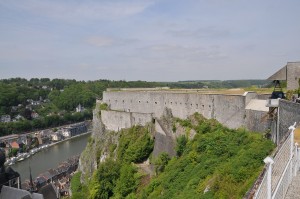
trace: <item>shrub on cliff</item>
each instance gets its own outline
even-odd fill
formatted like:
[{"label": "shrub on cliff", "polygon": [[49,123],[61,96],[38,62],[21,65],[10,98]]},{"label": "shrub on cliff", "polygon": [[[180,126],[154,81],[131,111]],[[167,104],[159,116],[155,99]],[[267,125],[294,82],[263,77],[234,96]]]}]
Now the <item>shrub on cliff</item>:
[{"label": "shrub on cliff", "polygon": [[138,186],[138,181],[139,177],[137,175],[137,168],[131,164],[123,164],[120,170],[120,176],[118,179],[116,183],[115,192],[116,197],[121,197],[119,198],[125,197],[136,190]]},{"label": "shrub on cliff", "polygon": [[207,120],[198,114],[194,114],[190,119],[178,123],[184,124],[186,128],[192,129],[197,132],[193,139],[189,140],[184,136],[178,138],[177,152],[179,156],[171,158],[163,152],[154,163],[157,167],[157,176],[151,179],[150,183],[147,185],[140,180],[138,172],[133,163],[138,163],[144,161],[152,151],[154,143],[146,127],[136,126],[121,132],[117,149],[110,149],[116,152],[115,160],[111,155],[106,161],[101,163],[89,184],[89,191],[87,194],[91,199],[104,198],[111,198],[115,199],[124,198],[166,198],[242,198],[246,192],[251,186],[260,172],[263,166],[263,160],[273,149],[274,145],[271,141],[264,138],[262,134],[248,132],[244,129],[239,129],[235,130],[224,127],[215,120]]},{"label": "shrub on cliff", "polygon": [[99,110],[108,110],[108,104],[106,103],[101,103],[99,108],[101,109]]},{"label": "shrub on cliff", "polygon": [[154,146],[154,142],[152,138],[151,138],[147,129],[147,128],[139,126],[135,126],[129,129],[121,131],[121,137],[119,138],[118,157],[119,160],[130,163],[130,162],[139,163],[140,163],[146,160],[149,156],[152,151]]},{"label": "shrub on cliff", "polygon": [[179,136],[176,140],[177,144],[176,143],[176,148],[175,148],[177,156],[181,156],[183,152],[185,149],[188,139],[185,135],[183,135]]},{"label": "shrub on cliff", "polygon": [[[137,169],[133,163],[137,163],[142,162],[148,158],[153,149],[154,143],[153,139],[151,137],[147,127],[136,126],[131,128],[123,130],[120,133],[119,141],[118,145],[113,144],[109,146],[107,150],[110,153],[107,159],[103,162],[99,163],[99,167],[94,173],[92,178],[88,184],[88,191],[85,198],[95,199],[110,198],[118,199],[121,198],[133,198],[138,187],[141,175],[139,174]],[[112,154],[116,151],[116,157]]]},{"label": "shrub on cliff", "polygon": [[185,145],[185,147],[179,147],[181,156],[172,158],[168,163],[164,170],[156,178],[151,181],[149,185],[138,194],[138,198],[241,198],[251,186],[260,172],[263,166],[263,160],[273,149],[274,145],[271,141],[264,138],[262,134],[251,133],[243,129],[234,130],[224,127],[214,120],[204,120],[202,119],[197,122],[197,115],[194,115],[193,122],[184,122],[184,124],[193,124],[188,127],[193,128],[197,133],[192,141],[186,142],[180,141],[181,145]]},{"label": "shrub on cliff", "polygon": [[109,159],[104,162],[104,163],[100,164],[99,168],[95,172],[89,185],[89,198],[92,199],[109,198],[113,196],[113,190],[116,186],[116,183],[120,175],[120,170],[121,166],[120,162],[112,160],[113,159]]}]

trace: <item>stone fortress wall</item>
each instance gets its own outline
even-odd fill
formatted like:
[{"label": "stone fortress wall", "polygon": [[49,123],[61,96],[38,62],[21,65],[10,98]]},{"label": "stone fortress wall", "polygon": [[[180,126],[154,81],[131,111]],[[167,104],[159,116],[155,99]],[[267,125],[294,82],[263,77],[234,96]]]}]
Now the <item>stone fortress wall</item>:
[{"label": "stone fortress wall", "polygon": [[151,113],[138,113],[119,111],[112,111],[114,110],[108,111],[102,110],[101,113],[101,117],[102,121],[105,125],[108,130],[117,131],[121,130],[122,129],[129,128],[135,125],[140,125],[144,126],[147,123],[151,122],[153,117]]},{"label": "stone fortress wall", "polygon": [[[138,124],[143,126],[150,122],[154,123],[154,131],[155,143],[153,151],[154,158],[162,152],[166,152],[171,156],[175,155],[174,148],[176,144],[176,138],[186,131],[183,130],[174,132],[165,121],[165,118],[169,118],[170,113],[175,117],[185,119],[189,116],[197,112],[209,119],[214,118],[224,125],[230,128],[235,128],[244,127],[251,131],[266,133],[269,132],[272,140],[276,143],[282,139],[286,133],[289,126],[295,122],[300,122],[300,104],[297,104],[283,100],[280,100],[278,111],[275,117],[269,115],[269,109],[266,105],[268,100],[269,95],[259,95],[254,92],[248,92],[238,95],[199,93],[194,90],[146,90],[114,90],[103,92],[103,100],[97,102],[97,104],[106,103],[108,106],[108,110],[101,110],[101,114],[96,113],[100,116],[101,123],[103,123],[106,129],[110,131],[119,131],[122,129],[129,128]],[[161,116],[168,116],[163,118]]]},{"label": "stone fortress wall", "polygon": [[116,131],[124,128],[128,128],[136,124],[140,124],[143,125],[148,122],[151,122],[153,118],[160,118],[166,108],[170,109],[174,117],[184,119],[196,112],[200,113],[207,118],[213,118],[217,120],[221,123],[230,128],[234,128],[245,127],[251,130],[262,131],[268,127],[268,122],[249,122],[253,120],[259,118],[267,112],[259,110],[247,110],[246,107],[253,99],[261,98],[256,93],[250,92],[240,95],[210,94],[206,94],[188,91],[182,92],[158,91],[141,90],[139,91],[107,91],[103,93],[103,102],[108,104],[110,111],[102,111],[101,114],[102,120],[108,130],[112,130]]},{"label": "stone fortress wall", "polygon": [[279,121],[278,125],[279,139],[280,140],[286,136],[287,129],[296,122],[298,127],[300,124],[300,104],[284,100],[279,100],[279,113],[278,115]]},{"label": "stone fortress wall", "polygon": [[299,86],[300,68],[300,62],[288,62],[286,66],[287,70],[286,68],[287,87],[287,90],[293,90],[298,88]]}]

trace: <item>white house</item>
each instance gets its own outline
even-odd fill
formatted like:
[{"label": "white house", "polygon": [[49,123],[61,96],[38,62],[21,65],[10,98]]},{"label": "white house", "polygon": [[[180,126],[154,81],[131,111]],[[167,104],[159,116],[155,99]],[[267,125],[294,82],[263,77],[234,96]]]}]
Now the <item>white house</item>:
[{"label": "white house", "polygon": [[76,112],[83,112],[85,110],[83,106],[82,107],[80,103],[76,108]]},{"label": "white house", "polygon": [[68,127],[65,127],[64,129],[63,127],[62,134],[65,138],[67,138],[71,137],[71,132],[69,128]]},{"label": "white house", "polygon": [[62,138],[61,134],[59,133],[61,132],[56,132],[52,134],[51,133],[51,137],[52,141],[60,141]]}]

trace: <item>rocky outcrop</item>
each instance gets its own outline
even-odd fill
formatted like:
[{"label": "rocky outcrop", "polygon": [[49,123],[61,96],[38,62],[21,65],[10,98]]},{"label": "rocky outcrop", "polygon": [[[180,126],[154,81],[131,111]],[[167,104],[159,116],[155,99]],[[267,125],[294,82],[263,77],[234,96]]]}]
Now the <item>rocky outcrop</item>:
[{"label": "rocky outcrop", "polygon": [[[120,136],[119,131],[112,131],[107,129],[103,123],[102,118],[100,107],[101,103],[97,103],[97,105],[93,113],[93,130],[91,138],[89,140],[86,148],[81,155],[78,169],[82,172],[81,181],[84,182],[89,179],[97,168],[99,164],[104,161],[107,157],[111,157],[115,158],[116,156],[115,152],[118,145],[118,140]],[[152,156],[154,158],[158,157],[161,153],[165,152],[172,156],[176,156],[175,146],[176,148],[176,140],[179,136],[184,135],[191,139],[195,134],[194,130],[189,129],[180,125],[173,116],[171,109],[166,108],[162,117],[160,118],[153,118],[151,122],[155,125],[149,125],[150,131],[155,140]]]},{"label": "rocky outcrop", "polygon": [[85,149],[82,153],[79,160],[79,165],[78,170],[82,172],[81,181],[84,182],[91,177],[95,169],[97,169],[99,163],[105,160],[105,158],[112,154],[108,153],[112,145],[116,145],[118,142],[118,132],[109,131],[105,129],[105,125],[102,122],[101,117],[100,104],[98,104],[93,112],[93,129],[92,134]]},{"label": "rocky outcrop", "polygon": [[154,147],[153,154],[152,154],[154,158],[156,157],[163,152],[164,152],[168,153],[171,157],[176,155],[175,146],[176,148],[176,140],[178,137],[183,135],[190,139],[192,139],[196,133],[195,131],[180,125],[173,116],[172,113],[171,109],[166,108],[164,111],[163,116],[160,118],[155,118],[155,143]]}]

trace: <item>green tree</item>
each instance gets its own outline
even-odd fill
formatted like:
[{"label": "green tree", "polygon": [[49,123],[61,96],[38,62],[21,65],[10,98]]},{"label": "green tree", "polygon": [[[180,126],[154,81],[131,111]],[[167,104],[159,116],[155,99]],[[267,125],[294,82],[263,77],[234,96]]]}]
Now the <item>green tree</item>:
[{"label": "green tree", "polygon": [[107,199],[113,196],[113,190],[120,175],[120,170],[121,166],[120,163],[115,161],[111,159],[107,159],[106,162],[100,164],[99,167],[94,175],[90,185],[89,194],[89,198],[92,199]]},{"label": "green tree", "polygon": [[176,148],[175,148],[177,156],[181,156],[183,153],[186,147],[187,142],[188,140],[186,136],[182,135],[180,136],[175,140],[177,141]]},{"label": "green tree", "polygon": [[162,152],[154,162],[155,168],[155,170],[156,174],[157,174],[164,171],[165,168],[171,158],[170,157],[167,153],[163,152],[163,154]]},{"label": "green tree", "polygon": [[115,195],[119,195],[123,198],[124,198],[128,195],[136,190],[138,185],[138,180],[135,174],[137,173],[137,169],[131,164],[123,164],[120,170],[120,176],[117,181],[115,189]]}]

